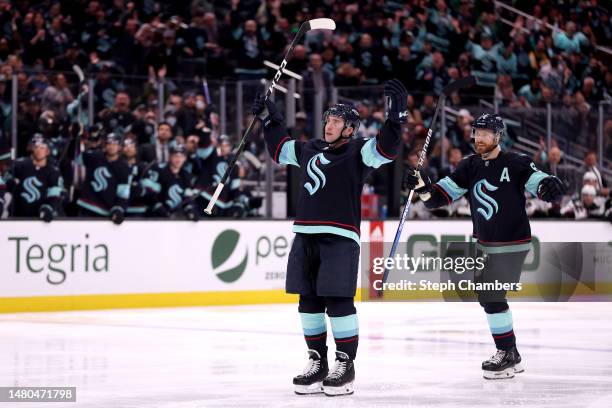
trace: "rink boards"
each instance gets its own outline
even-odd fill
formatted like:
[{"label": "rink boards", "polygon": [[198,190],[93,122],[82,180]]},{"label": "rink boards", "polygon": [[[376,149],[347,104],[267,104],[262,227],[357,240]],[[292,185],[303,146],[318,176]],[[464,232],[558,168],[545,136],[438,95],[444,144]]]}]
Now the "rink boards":
[{"label": "rink boards", "polygon": [[[294,235],[291,231],[291,221],[211,221],[195,223],[182,221],[129,221],[120,226],[104,221],[63,221],[51,223],[9,221],[0,223],[0,312],[94,309],[104,308],[149,307],[273,303],[294,302],[297,297],[283,293],[287,259]],[[612,236],[612,225],[604,222],[532,221],[532,233],[540,242],[608,242]],[[417,235],[443,240],[450,237],[455,240],[468,240],[471,232],[471,221],[407,221],[402,240]],[[362,254],[375,241],[392,241],[397,225],[396,221],[364,221],[361,226]],[[605,262],[612,270],[612,259]]]}]

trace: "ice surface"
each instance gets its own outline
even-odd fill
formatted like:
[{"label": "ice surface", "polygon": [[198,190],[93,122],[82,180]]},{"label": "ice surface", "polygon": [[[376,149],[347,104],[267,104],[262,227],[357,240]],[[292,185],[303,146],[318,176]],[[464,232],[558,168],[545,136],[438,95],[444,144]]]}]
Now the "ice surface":
[{"label": "ice surface", "polygon": [[[295,396],[290,380],[305,367],[306,354],[296,305],[272,305],[158,309],[145,309],[0,315],[0,386],[76,386],[78,407],[162,407],[166,408],[258,406],[311,407],[374,407],[397,406],[434,407],[612,407],[612,303],[512,303],[518,345],[527,371],[511,380],[486,381],[481,377],[480,363],[495,351],[483,311],[477,303],[359,303],[360,342],[356,368],[355,395],[346,397]],[[72,407],[76,404],[17,404],[24,407]],[[328,341],[331,358],[334,347],[331,335]]]}]

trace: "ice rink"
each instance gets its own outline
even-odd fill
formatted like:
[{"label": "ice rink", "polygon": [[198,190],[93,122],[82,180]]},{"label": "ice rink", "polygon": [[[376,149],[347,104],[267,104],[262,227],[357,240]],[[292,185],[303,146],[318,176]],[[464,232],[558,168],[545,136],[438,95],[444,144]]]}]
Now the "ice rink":
[{"label": "ice rink", "polygon": [[[383,407],[387,406],[444,407],[612,407],[612,303],[512,303],[519,348],[526,371],[511,380],[486,381],[481,377],[480,362],[495,352],[484,314],[477,303],[359,303],[360,342],[356,368],[355,395],[342,397],[295,396],[290,379],[304,368],[307,359],[296,305],[275,305],[13,314],[0,315],[0,386],[77,386],[77,403],[24,403],[11,406],[58,408],[62,406],[99,407],[263,407],[276,406],[299,407]],[[330,359],[334,348],[330,334]]]}]

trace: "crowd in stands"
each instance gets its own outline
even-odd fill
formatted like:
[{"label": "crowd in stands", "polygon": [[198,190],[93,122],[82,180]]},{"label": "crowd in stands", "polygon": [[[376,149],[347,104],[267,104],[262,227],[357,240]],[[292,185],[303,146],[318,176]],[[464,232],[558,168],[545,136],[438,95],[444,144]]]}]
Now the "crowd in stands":
[{"label": "crowd in stands", "polygon": [[[35,151],[59,171],[60,180],[49,186],[55,194],[52,205],[55,215],[111,216],[112,208],[119,206],[127,215],[198,218],[191,208],[200,208],[218,181],[239,134],[221,135],[218,109],[202,81],[256,80],[272,75],[262,61],[279,62],[301,22],[311,18],[330,17],[337,23],[336,31],[311,31],[295,50],[287,68],[302,75],[296,124],[290,130],[292,137],[310,139],[313,135],[313,91],[322,92],[324,106],[331,102],[331,87],[338,87],[341,99],[355,103],[363,121],[357,136],[374,137],[384,122],[384,108],[379,85],[389,78],[399,78],[409,90],[409,118],[403,133],[404,163],[415,161],[432,120],[437,96],[445,85],[466,75],[476,75],[480,86],[469,94],[453,94],[445,102],[458,113],[429,154],[427,166],[434,178],[451,171],[461,157],[471,153],[470,125],[476,112],[473,108],[481,97],[495,99],[501,111],[514,109],[535,110],[551,102],[559,113],[558,137],[596,149],[594,116],[599,102],[612,100],[612,73],[597,46],[612,44],[612,25],[605,2],[594,0],[515,0],[512,5],[536,18],[513,17],[511,25],[501,19],[493,0],[321,1],[240,0],[144,1],[25,0],[17,2],[0,0],[0,199],[4,213],[18,214],[6,193],[24,181],[15,176],[15,161],[10,161],[11,119],[17,114],[17,157],[38,163]],[[530,199],[527,210],[534,216],[604,217],[610,203],[606,177],[589,154],[585,156],[584,180],[557,210]],[[133,206],[115,191],[116,197],[102,199],[96,212],[81,197],[95,179],[96,160],[125,162],[128,172],[128,183]],[[255,213],[261,201],[242,181],[256,177],[254,168],[244,159],[232,176],[234,180],[218,211],[219,215],[246,216]],[[556,144],[533,157],[537,164],[554,173],[565,152]],[[179,199],[169,197],[172,184],[159,184],[160,173],[170,171],[180,181]],[[605,121],[604,158],[612,158],[612,118]],[[263,161],[265,150],[257,132],[246,150]],[[466,215],[460,206],[444,214],[420,213],[415,205],[415,217]],[[92,89],[78,79],[72,68],[76,65],[95,81]],[[11,78],[17,77],[18,109],[11,105]],[[251,93],[245,93],[243,106],[249,106]],[[93,123],[87,112],[93,99]],[[162,85],[165,100],[157,100]],[[505,141],[511,149],[511,136]]]}]

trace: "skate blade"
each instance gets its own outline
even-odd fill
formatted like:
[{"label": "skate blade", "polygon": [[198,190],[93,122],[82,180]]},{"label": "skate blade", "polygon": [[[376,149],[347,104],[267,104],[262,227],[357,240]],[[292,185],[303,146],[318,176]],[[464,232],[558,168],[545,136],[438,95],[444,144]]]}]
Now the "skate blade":
[{"label": "skate blade", "polygon": [[295,389],[294,390],[296,395],[304,395],[319,394],[324,392],[324,390],[322,384],[322,380],[321,382],[317,382],[310,385],[295,385]]},{"label": "skate blade", "polygon": [[524,367],[519,363],[514,366],[514,373],[521,373],[525,371]]},{"label": "skate blade", "polygon": [[483,370],[483,376],[484,378],[489,380],[508,379],[514,378],[515,374],[514,367],[511,367],[501,371],[491,371]]},{"label": "skate blade", "polygon": [[346,395],[350,395],[354,393],[353,383],[351,380],[351,382],[338,387],[324,386],[323,388],[325,395],[330,397],[337,396]]}]

